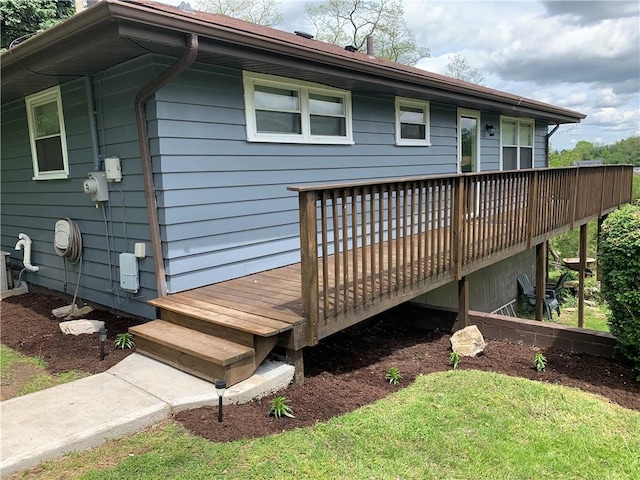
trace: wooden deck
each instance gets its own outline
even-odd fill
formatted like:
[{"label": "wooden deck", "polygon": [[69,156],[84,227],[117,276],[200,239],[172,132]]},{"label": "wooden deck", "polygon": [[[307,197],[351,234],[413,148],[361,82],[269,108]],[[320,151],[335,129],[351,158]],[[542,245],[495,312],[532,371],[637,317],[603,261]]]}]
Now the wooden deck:
[{"label": "wooden deck", "polygon": [[[166,324],[157,323],[157,338],[148,332],[147,354],[157,357],[168,356],[167,362],[205,378],[210,378],[214,370],[219,377],[239,381],[257,367],[277,343],[291,353],[300,378],[302,374],[302,349],[332,334],[452,281],[458,282],[460,316],[468,312],[468,289],[466,278],[470,273],[543,243],[554,236],[604,215],[631,199],[632,168],[622,166],[536,170],[426,177],[340,185],[316,185],[290,188],[299,192],[301,263],[286,266],[155,299],[149,302],[160,310],[162,320],[213,338],[188,335],[171,345],[162,333],[171,330]],[[221,351],[216,357],[199,350],[204,344]],[[544,268],[543,255],[537,247],[537,267]],[[237,344],[216,343],[218,339]]]}]

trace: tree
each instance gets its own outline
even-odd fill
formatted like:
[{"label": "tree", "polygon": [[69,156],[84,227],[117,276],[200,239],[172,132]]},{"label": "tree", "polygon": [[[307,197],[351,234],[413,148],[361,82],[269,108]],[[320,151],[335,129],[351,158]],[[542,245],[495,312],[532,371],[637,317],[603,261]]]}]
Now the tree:
[{"label": "tree", "polygon": [[480,71],[480,70],[471,66],[462,54],[456,54],[449,57],[449,62],[446,67],[444,75],[457,79],[480,85],[484,85],[485,79],[484,75]]},{"label": "tree", "polygon": [[74,0],[0,0],[0,13],[1,19],[0,32],[0,48],[8,49],[13,41],[47,29],[76,13]]},{"label": "tree", "polygon": [[572,162],[586,160],[603,160],[605,164],[630,164],[636,166],[640,166],[640,137],[635,136],[624,139],[610,145],[595,145],[586,141],[579,141],[572,150],[563,150],[560,152],[552,152],[550,155],[550,167],[560,167],[571,166]]},{"label": "tree", "polygon": [[640,380],[640,290],[637,285],[640,280],[640,205],[628,205],[610,214],[603,224],[602,229],[599,260],[602,272],[602,293],[610,308],[610,315],[608,321],[611,332],[617,340],[619,351],[632,362]]},{"label": "tree", "polygon": [[283,23],[284,18],[278,10],[277,6],[279,2],[276,0],[199,0],[197,8],[202,11],[222,14],[256,24],[272,27]]},{"label": "tree", "polygon": [[408,27],[404,19],[404,11],[400,0],[327,0],[321,4],[306,4],[305,8],[309,20],[316,29],[316,37],[321,40],[343,46],[351,45],[360,50],[364,47],[367,37],[371,35],[374,39],[374,53],[376,57],[410,65],[415,65],[419,59],[430,56],[429,48],[417,45],[414,34]]}]

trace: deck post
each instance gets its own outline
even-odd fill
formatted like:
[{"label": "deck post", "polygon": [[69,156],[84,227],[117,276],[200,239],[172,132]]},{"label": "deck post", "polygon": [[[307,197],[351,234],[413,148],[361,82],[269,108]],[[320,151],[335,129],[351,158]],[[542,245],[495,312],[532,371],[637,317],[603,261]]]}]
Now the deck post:
[{"label": "deck post", "polygon": [[605,196],[606,181],[608,180],[607,173],[606,165],[605,165],[601,168],[602,174],[602,181],[601,188],[600,199],[599,218],[603,217],[604,204]]},{"label": "deck post", "polygon": [[453,210],[452,208],[454,222],[453,237],[453,250],[455,274],[456,277],[460,282],[463,278],[462,274],[464,258],[464,221],[465,213],[464,202],[465,198],[464,183],[465,177],[461,175],[458,179],[456,193],[455,191]]},{"label": "deck post", "polygon": [[576,211],[578,200],[578,194],[580,182],[580,169],[576,167],[573,185],[573,190],[571,200],[571,206],[570,227],[571,231],[574,227],[574,225],[576,218]]},{"label": "deck post", "polygon": [[292,349],[286,349],[285,354],[285,359],[286,363],[295,366],[295,371],[293,381],[294,385],[302,385],[304,382],[304,370],[303,349],[296,350]]},{"label": "deck post", "polygon": [[587,249],[587,232],[588,224],[586,223],[580,226],[580,242],[579,273],[578,304],[578,327],[583,329],[584,321],[584,291]]},{"label": "deck post", "polygon": [[467,276],[462,276],[458,282],[458,324],[459,328],[466,328],[469,324],[469,292]]},{"label": "deck post", "polygon": [[546,271],[547,245],[546,241],[536,245],[536,320],[541,321],[543,320],[546,285]]},{"label": "deck post", "polygon": [[539,192],[538,194],[539,175],[538,171],[535,171],[529,185],[527,197],[528,204],[527,205],[526,239],[527,243],[527,248],[532,248],[532,240],[536,233],[536,229],[538,206],[538,200]]},{"label": "deck post", "polygon": [[307,321],[307,345],[315,345],[318,341],[319,297],[317,231],[317,211],[316,207],[317,197],[317,191],[300,191],[299,196],[301,262],[301,294],[303,314]]}]

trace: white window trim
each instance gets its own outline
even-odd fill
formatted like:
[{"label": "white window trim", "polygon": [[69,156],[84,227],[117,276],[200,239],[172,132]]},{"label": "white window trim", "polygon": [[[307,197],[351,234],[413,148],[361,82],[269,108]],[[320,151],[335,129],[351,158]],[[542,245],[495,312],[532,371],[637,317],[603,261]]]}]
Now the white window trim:
[{"label": "white window trim", "polygon": [[462,173],[461,169],[462,157],[462,140],[461,117],[465,117],[476,118],[478,127],[476,133],[477,151],[477,156],[476,169],[473,173],[482,171],[481,166],[481,161],[482,157],[481,152],[481,112],[477,110],[458,108],[457,111],[457,173]]},{"label": "white window trim", "polygon": [[[64,179],[68,178],[69,174],[68,156],[66,140],[66,132],[64,122],[64,118],[60,88],[57,86],[25,97],[26,108],[32,158],[34,175],[32,180],[45,180]],[[51,102],[52,100],[56,101],[58,111],[61,147],[64,168],[61,170],[39,172],[35,134],[36,134],[34,114],[35,107]]]},{"label": "white window trim", "polygon": [[[504,170],[503,147],[516,147],[516,169],[520,170],[520,147],[521,149],[520,140],[520,124],[530,124],[532,127],[532,144],[530,148],[532,149],[532,168],[535,168],[535,120],[531,118],[502,116],[500,118],[500,171]],[[502,134],[503,130],[502,125],[504,120],[509,121],[515,121],[517,126],[516,137],[517,141],[517,145],[505,145],[503,141],[504,138]]]},{"label": "white window trim", "polygon": [[[319,84],[269,75],[243,71],[243,77],[247,141],[252,142],[317,144],[330,144],[353,145],[351,92]],[[302,134],[261,133],[257,131],[254,99],[255,85],[273,87],[297,91],[301,109],[301,120]],[[312,135],[310,128],[309,93],[338,97],[343,99],[345,110],[345,136],[330,136]]]},{"label": "white window trim", "polygon": [[[430,137],[430,105],[428,101],[424,101],[403,97],[395,97],[395,117],[396,139],[396,146],[431,146]],[[404,106],[424,109],[425,115],[425,139],[403,139],[401,136],[400,106]]]}]

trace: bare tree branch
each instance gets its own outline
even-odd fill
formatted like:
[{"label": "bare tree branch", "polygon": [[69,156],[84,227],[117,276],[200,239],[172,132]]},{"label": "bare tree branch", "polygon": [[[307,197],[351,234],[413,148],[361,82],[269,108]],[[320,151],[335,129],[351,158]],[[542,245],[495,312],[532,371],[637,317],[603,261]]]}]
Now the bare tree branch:
[{"label": "bare tree branch", "polygon": [[279,12],[277,7],[279,3],[277,0],[198,0],[197,8],[202,11],[222,14],[256,24],[272,27],[284,23],[284,17]]},{"label": "bare tree branch", "polygon": [[449,57],[449,62],[446,67],[444,75],[461,80],[480,85],[484,85],[485,78],[479,69],[473,67],[469,64],[467,59],[461,54],[456,54]]},{"label": "bare tree branch", "polygon": [[322,4],[306,4],[305,8],[309,20],[316,29],[316,35],[318,39],[343,46],[352,45],[359,49],[364,46],[369,35],[374,36],[375,56],[398,62],[413,65],[421,58],[429,56],[429,48],[417,45],[414,34],[408,27],[404,19],[404,11],[400,0],[327,0]]}]

